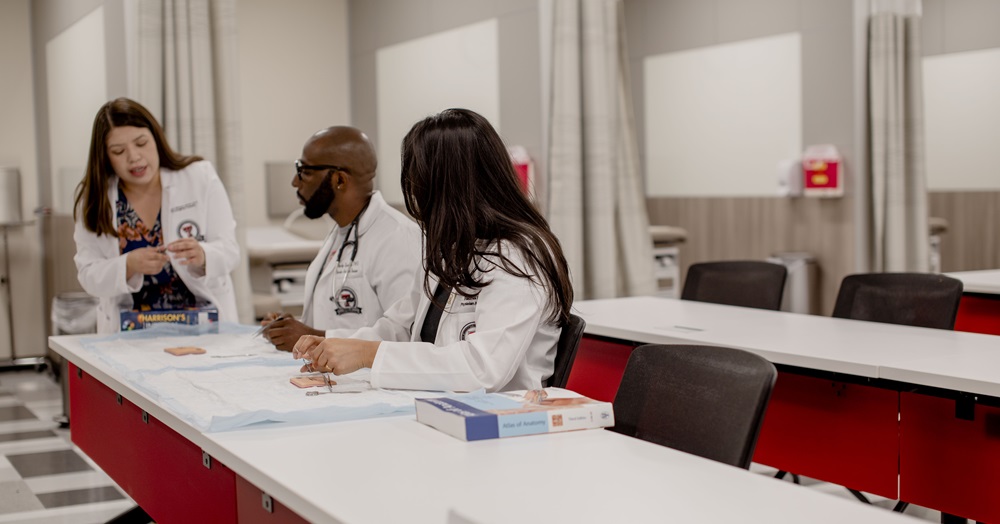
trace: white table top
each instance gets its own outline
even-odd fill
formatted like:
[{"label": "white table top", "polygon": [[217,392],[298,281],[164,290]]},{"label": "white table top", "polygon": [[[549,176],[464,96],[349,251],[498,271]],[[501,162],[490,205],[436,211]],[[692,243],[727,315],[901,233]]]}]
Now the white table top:
[{"label": "white table top", "polygon": [[1000,294],[1000,268],[993,270],[987,270],[956,272],[946,273],[946,275],[963,281],[964,292],[968,292],[990,294]]},{"label": "white table top", "polygon": [[251,261],[260,261],[271,264],[286,263],[311,262],[322,247],[324,242],[320,240],[312,240],[297,235],[282,227],[274,226],[266,226],[262,227],[250,227],[246,229],[247,252]]},{"label": "white table top", "polygon": [[979,334],[869,322],[654,297],[630,297],[615,299],[577,301],[573,307],[587,323],[585,333],[646,343],[675,343],[716,345],[740,348],[756,353],[775,363],[874,378],[883,378],[1000,397],[1000,337]]},{"label": "white table top", "polygon": [[666,522],[681,521],[730,522],[916,522],[906,517],[860,504],[602,430],[593,430],[466,443],[418,423],[410,416],[295,427],[275,427],[206,434],[196,431],[171,413],[129,387],[122,377],[81,348],[79,336],[50,337],[51,348],[179,433],[240,475],[309,521],[359,523],[407,522],[426,523],[469,522]]}]

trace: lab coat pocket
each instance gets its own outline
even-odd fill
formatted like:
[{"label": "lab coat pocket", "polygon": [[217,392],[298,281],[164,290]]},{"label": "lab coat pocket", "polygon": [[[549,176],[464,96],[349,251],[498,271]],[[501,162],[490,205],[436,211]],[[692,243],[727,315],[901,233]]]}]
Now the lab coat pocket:
[{"label": "lab coat pocket", "polygon": [[337,265],[333,279],[330,300],[336,303],[335,311],[338,316],[348,314],[362,314],[370,298],[367,289],[371,286],[367,285],[361,263],[344,261]]}]

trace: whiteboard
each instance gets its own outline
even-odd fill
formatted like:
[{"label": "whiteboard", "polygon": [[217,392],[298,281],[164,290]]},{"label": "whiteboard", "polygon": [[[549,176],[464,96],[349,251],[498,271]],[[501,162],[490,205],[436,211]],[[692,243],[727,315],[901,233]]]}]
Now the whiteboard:
[{"label": "whiteboard", "polygon": [[87,161],[94,118],[98,110],[107,101],[103,7],[99,7],[46,43],[46,58],[51,172],[56,174],[52,182],[53,192],[52,199],[54,211],[58,213],[72,213],[73,195],[77,184],[82,180]]},{"label": "whiteboard", "polygon": [[927,186],[929,190],[944,191],[1000,190],[1000,164],[994,155],[1000,142],[1000,98],[996,95],[1000,82],[1000,48],[990,49],[925,57],[923,61]]},{"label": "whiteboard", "polygon": [[645,164],[648,196],[774,196],[778,192],[778,165],[784,160],[801,157],[802,147],[800,34],[786,34],[647,57],[644,61],[645,125]]},{"label": "whiteboard", "polygon": [[379,49],[376,54],[377,123],[378,127],[378,169],[377,184],[387,202],[399,204],[403,202],[400,186],[400,145],[405,135],[415,123],[425,117],[449,108],[467,108],[482,114],[499,132],[499,68],[497,19],[485,21]]}]

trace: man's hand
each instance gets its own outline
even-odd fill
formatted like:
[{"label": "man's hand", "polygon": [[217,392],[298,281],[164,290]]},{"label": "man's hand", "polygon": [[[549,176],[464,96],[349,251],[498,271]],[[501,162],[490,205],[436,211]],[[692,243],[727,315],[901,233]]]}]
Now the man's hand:
[{"label": "man's hand", "polygon": [[274,344],[277,349],[284,351],[291,351],[301,336],[306,335],[322,336],[326,332],[314,329],[290,316],[283,316],[279,314],[270,313],[265,318],[265,322],[270,322],[263,332],[264,337]]}]

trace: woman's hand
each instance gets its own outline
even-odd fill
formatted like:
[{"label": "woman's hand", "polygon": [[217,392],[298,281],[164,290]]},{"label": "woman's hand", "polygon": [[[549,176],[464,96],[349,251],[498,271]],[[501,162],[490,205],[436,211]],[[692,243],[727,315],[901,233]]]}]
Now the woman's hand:
[{"label": "woman's hand", "polygon": [[381,342],[354,339],[326,338],[304,334],[295,345],[293,351],[294,358],[303,358],[312,361],[300,370],[304,372],[332,372],[337,375],[347,374],[362,368],[371,368]]},{"label": "woman's hand", "polygon": [[126,278],[129,279],[136,274],[149,275],[156,275],[162,271],[169,258],[164,252],[165,248],[161,247],[148,247],[136,249],[129,252],[126,256]]},{"label": "woman's hand", "polygon": [[181,265],[186,265],[203,270],[205,267],[205,254],[204,250],[198,241],[192,238],[186,238],[172,242],[165,248],[174,255]]}]

